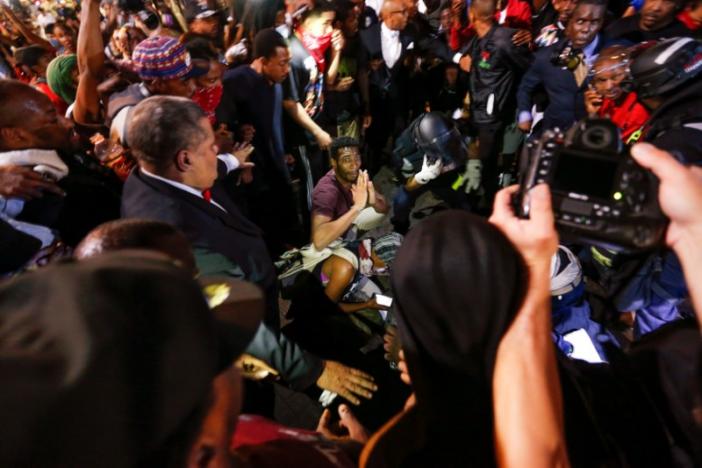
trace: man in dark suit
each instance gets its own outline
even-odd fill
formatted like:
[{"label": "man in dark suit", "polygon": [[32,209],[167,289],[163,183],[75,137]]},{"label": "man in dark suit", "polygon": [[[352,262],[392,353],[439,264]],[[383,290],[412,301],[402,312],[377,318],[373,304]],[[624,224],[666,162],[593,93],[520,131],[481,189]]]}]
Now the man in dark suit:
[{"label": "man in dark suit", "polygon": [[416,37],[406,31],[410,15],[407,5],[400,0],[387,0],[383,3],[380,13],[380,22],[360,32],[362,48],[359,70],[359,85],[364,102],[370,103],[370,108],[364,110],[372,119],[366,135],[370,153],[367,166],[370,173],[376,173],[382,162],[382,150],[385,146],[389,137],[397,135],[403,131],[407,123],[410,88],[409,84],[411,67],[407,63],[408,54],[414,50],[426,55],[433,55],[445,60],[451,60],[451,55],[447,47],[436,38]]},{"label": "man in dark suit", "polygon": [[[266,299],[266,312],[263,322],[275,333],[279,332],[278,294],[274,269],[259,228],[241,214],[218,179],[227,172],[237,168],[243,163],[233,158],[218,157],[214,133],[208,119],[199,106],[189,99],[163,96],[147,98],[135,107],[128,131],[132,151],[139,163],[139,168],[131,173],[124,186],[122,208],[122,217],[158,220],[175,226],[183,232],[195,249],[220,255],[243,272],[243,277],[263,288]],[[338,363],[318,360],[318,364],[310,366],[306,382],[340,394],[351,392],[350,401],[357,402],[353,394],[370,398],[375,388],[371,378],[357,370],[348,368]],[[285,365],[292,365],[288,359]],[[299,382],[298,388],[305,387]]]},{"label": "man in dark suit", "polygon": [[589,66],[595,59],[607,41],[599,34],[602,27],[606,10],[606,2],[602,0],[580,0],[565,30],[565,39],[536,52],[534,61],[523,78],[517,92],[517,101],[519,113],[519,128],[526,132],[531,130],[533,119],[531,113],[533,93],[539,85],[543,85],[549,98],[549,104],[544,113],[542,129],[556,128],[567,129],[575,122],[586,115],[584,104],[584,92],[587,88],[587,77]]}]

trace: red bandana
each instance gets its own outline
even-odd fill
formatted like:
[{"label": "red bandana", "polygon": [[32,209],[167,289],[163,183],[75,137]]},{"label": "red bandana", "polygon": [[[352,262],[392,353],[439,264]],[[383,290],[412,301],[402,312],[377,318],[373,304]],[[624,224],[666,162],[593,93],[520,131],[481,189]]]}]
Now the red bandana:
[{"label": "red bandana", "polygon": [[305,31],[302,27],[298,27],[297,32],[298,37],[300,38],[306,50],[314,59],[319,69],[320,73],[324,73],[326,65],[325,60],[325,53],[331,44],[332,33],[321,36],[315,36]]},{"label": "red bandana", "polygon": [[210,87],[197,89],[191,99],[202,108],[213,126],[216,122],[215,111],[221,101],[223,93],[223,84],[219,84]]}]

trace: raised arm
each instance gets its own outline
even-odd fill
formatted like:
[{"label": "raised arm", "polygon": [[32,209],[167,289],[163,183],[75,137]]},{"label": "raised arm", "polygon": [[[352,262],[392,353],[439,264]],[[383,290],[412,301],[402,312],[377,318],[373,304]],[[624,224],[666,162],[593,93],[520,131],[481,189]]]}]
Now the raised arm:
[{"label": "raised arm", "polygon": [[7,18],[24,38],[31,44],[35,44],[47,50],[55,53],[55,49],[50,42],[41,37],[29,28],[19,19],[8,5],[4,3],[0,3],[0,10],[4,13]]},{"label": "raised arm", "polygon": [[558,237],[555,230],[549,189],[546,185],[539,185],[531,191],[531,220],[516,219],[509,200],[518,187],[514,186],[497,193],[494,212],[490,219],[511,241],[523,256],[529,271],[528,291],[521,309],[499,345],[493,379],[493,393],[496,458],[500,467],[519,467],[529,460],[529,466],[550,467],[569,467],[564,432],[562,398],[553,342],[551,336],[550,279],[550,262],[558,247]]},{"label": "raised arm", "polygon": [[73,112],[73,117],[76,122],[83,124],[102,123],[100,99],[98,90],[99,80],[105,60],[103,39],[100,26],[99,0],[84,1],[77,45],[77,58],[79,74],[79,82]]}]

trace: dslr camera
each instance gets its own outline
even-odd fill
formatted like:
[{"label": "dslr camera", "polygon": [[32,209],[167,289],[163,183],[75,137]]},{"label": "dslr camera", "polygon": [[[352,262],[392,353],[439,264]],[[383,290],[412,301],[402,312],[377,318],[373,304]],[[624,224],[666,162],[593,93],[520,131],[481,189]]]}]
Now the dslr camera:
[{"label": "dslr camera", "polygon": [[540,183],[547,183],[551,189],[554,214],[558,230],[562,237],[570,241],[581,242],[621,252],[633,252],[655,248],[662,244],[667,226],[667,220],[661,211],[658,203],[658,180],[654,175],[637,164],[628,153],[621,140],[619,130],[611,121],[604,119],[586,119],[579,122],[565,134],[557,129],[545,131],[541,138],[526,145],[521,155],[520,166],[519,189],[512,200],[516,215],[523,218],[529,218],[530,205],[528,193],[531,188]]}]

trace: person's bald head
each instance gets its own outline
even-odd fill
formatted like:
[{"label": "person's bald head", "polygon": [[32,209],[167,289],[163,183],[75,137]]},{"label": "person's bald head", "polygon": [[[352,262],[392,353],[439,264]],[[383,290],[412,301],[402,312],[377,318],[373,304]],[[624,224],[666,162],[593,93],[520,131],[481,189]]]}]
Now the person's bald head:
[{"label": "person's bald head", "polygon": [[102,224],[94,229],[79,243],[74,252],[74,257],[80,260],[93,257],[107,252],[128,249],[143,249],[157,251],[166,255],[174,260],[187,270],[195,274],[197,270],[193,253],[189,242],[185,236],[173,226],[163,222],[141,219],[121,219]]},{"label": "person's bald head", "polygon": [[471,21],[492,22],[494,21],[494,16],[497,10],[496,0],[474,0],[471,2],[470,9]]},{"label": "person's bald head", "polygon": [[0,100],[3,104],[3,109],[0,113],[0,150],[46,149],[61,150],[69,150],[73,148],[72,139],[74,135],[72,123],[67,119],[59,115],[48,97],[30,86],[15,80],[0,80]]},{"label": "person's bald head", "polygon": [[390,30],[401,31],[405,29],[409,16],[409,12],[406,3],[402,0],[385,0],[381,8],[380,15],[380,19]]}]

